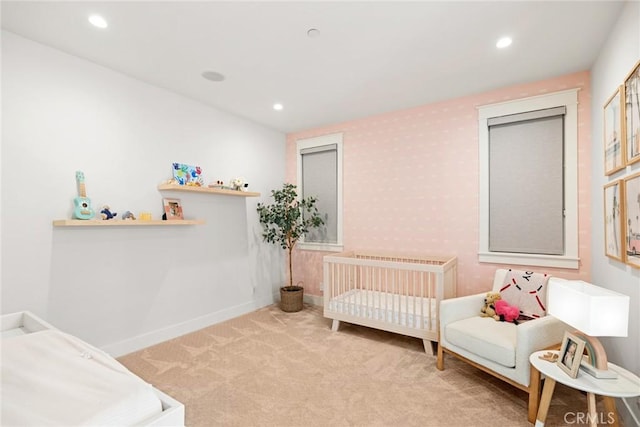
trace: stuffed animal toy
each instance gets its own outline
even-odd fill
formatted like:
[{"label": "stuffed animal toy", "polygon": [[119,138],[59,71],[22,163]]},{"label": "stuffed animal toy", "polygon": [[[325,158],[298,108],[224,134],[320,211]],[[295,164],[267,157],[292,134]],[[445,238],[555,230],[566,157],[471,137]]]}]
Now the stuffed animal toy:
[{"label": "stuffed animal toy", "polygon": [[244,178],[239,177],[231,180],[232,189],[238,191],[246,191],[247,188],[249,184],[244,182]]},{"label": "stuffed animal toy", "polygon": [[495,320],[502,321],[511,322],[517,324],[517,319],[519,316],[519,311],[518,307],[509,305],[505,300],[500,299],[494,302],[496,316],[495,314],[494,318]]},{"label": "stuffed animal toy", "polygon": [[109,206],[107,205],[105,205],[100,212],[103,220],[109,220],[115,218],[117,215],[117,213],[112,213]]},{"label": "stuffed animal toy", "polygon": [[494,317],[494,319],[496,315],[495,308],[495,302],[501,299],[500,293],[496,292],[488,292],[484,299],[484,305],[481,309],[481,317]]},{"label": "stuffed animal toy", "polygon": [[131,212],[129,211],[125,211],[121,218],[123,220],[136,220],[136,219],[135,215]]}]

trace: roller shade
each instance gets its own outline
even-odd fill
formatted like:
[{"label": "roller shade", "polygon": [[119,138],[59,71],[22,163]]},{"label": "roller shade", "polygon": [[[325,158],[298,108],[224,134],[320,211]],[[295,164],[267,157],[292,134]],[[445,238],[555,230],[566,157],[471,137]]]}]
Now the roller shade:
[{"label": "roller shade", "polygon": [[565,106],[489,119],[489,251],[503,252],[560,255],[564,254],[564,130],[564,118]]}]

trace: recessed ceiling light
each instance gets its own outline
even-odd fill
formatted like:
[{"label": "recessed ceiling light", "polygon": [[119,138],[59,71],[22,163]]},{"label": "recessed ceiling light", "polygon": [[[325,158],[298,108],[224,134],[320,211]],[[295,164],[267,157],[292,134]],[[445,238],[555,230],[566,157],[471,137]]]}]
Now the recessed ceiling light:
[{"label": "recessed ceiling light", "polygon": [[277,111],[279,111],[283,110],[283,105],[279,103],[275,103],[273,106],[273,109]]},{"label": "recessed ceiling light", "polygon": [[320,33],[320,31],[319,30],[315,28],[312,28],[307,31],[307,33],[308,37],[312,38],[319,37]]},{"label": "recessed ceiling light", "polygon": [[93,15],[89,16],[88,21],[93,25],[98,28],[105,28],[109,27],[107,22],[102,16],[93,14],[95,15]]},{"label": "recessed ceiling light", "polygon": [[216,82],[220,82],[225,80],[225,76],[218,72],[212,71],[206,71],[202,73],[202,77],[208,80]]},{"label": "recessed ceiling light", "polygon": [[497,41],[496,46],[497,48],[502,49],[507,47],[511,45],[512,43],[512,39],[509,37],[502,37]]}]

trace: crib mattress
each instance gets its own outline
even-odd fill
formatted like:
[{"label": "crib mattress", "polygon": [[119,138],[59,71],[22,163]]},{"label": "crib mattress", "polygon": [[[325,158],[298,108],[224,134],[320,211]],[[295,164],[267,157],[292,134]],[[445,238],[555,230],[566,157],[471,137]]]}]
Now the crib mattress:
[{"label": "crib mattress", "polygon": [[62,426],[81,425],[134,425],[162,412],[162,404],[150,385],[129,371],[109,355],[77,338],[55,329],[2,338],[1,379],[2,425],[58,425]]},{"label": "crib mattress", "polygon": [[396,324],[406,327],[422,329],[430,329],[429,321],[431,323],[431,328],[435,328],[437,303],[436,299],[401,295],[391,293],[353,289],[330,299],[328,309],[329,311]]}]

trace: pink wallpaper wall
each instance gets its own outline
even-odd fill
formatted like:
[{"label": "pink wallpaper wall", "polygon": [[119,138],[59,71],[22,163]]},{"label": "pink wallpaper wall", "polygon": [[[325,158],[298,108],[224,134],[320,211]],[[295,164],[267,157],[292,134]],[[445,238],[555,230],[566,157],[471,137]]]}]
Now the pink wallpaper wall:
[{"label": "pink wallpaper wall", "polygon": [[[455,255],[458,259],[458,296],[485,291],[490,288],[494,271],[499,265],[478,262],[478,131],[477,106],[579,87],[578,131],[579,181],[579,254],[581,261],[579,270],[521,267],[568,278],[589,280],[591,259],[590,234],[590,101],[589,72],[582,72],[539,82],[506,88],[486,93],[422,106],[295,133],[287,135],[287,181],[296,182],[296,140],[336,132],[343,132],[344,180],[344,250],[361,249]],[[322,279],[322,252],[297,250],[294,254],[294,284],[302,280],[307,294],[321,295],[319,285]]]}]

